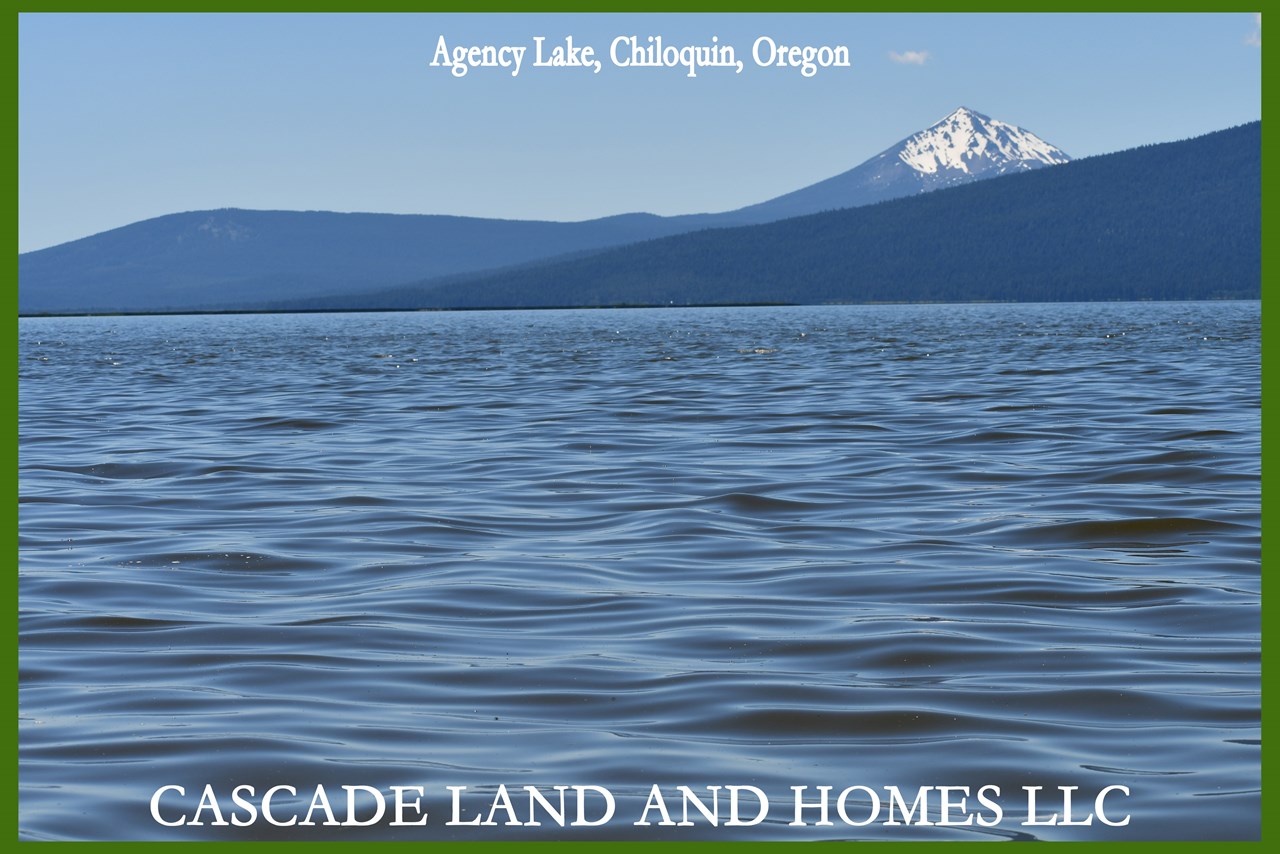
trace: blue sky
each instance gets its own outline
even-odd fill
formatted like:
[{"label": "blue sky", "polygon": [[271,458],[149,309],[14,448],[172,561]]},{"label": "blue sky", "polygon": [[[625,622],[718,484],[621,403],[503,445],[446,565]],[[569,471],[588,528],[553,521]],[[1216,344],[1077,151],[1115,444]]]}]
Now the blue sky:
[{"label": "blue sky", "polygon": [[[1183,138],[1258,119],[1261,114],[1261,22],[1252,14],[834,14],[562,15],[44,14],[22,14],[19,21],[19,250],[40,248],[170,212],[226,207],[452,214],[508,218],[574,220],[640,210],[669,214],[726,210],[769,198],[844,171],[963,105],[1027,128],[1076,157]],[[592,45],[606,61],[602,72],[531,68],[532,50],[518,78],[501,69],[476,69],[461,79],[429,64],[441,34],[452,45],[531,45],[534,37]],[[747,66],[741,74],[707,69],[691,80],[682,69],[620,69],[607,62],[612,37],[632,34],[678,45],[732,44]],[[783,44],[847,45],[852,65],[805,78],[795,69],[759,68],[751,61],[751,44],[764,34]]]}]

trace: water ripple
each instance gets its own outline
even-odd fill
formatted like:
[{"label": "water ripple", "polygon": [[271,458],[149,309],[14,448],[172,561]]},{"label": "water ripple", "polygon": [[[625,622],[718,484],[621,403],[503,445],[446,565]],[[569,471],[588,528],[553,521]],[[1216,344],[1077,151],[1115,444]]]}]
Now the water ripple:
[{"label": "water ripple", "polygon": [[[159,827],[146,808],[158,785],[294,787],[427,785],[427,809],[446,815],[449,784],[492,796],[498,786],[608,785],[626,818],[601,828],[362,827],[363,839],[1257,839],[1260,833],[1260,306],[1256,303],[1204,303],[24,319],[19,326],[19,834],[22,839],[357,839],[344,828]],[[1015,794],[1025,786],[1131,787],[1129,826],[1024,826],[1016,804],[1000,827],[790,827],[791,786],[996,785]],[[654,785],[757,785],[779,804],[759,826],[741,830],[633,826]]]}]

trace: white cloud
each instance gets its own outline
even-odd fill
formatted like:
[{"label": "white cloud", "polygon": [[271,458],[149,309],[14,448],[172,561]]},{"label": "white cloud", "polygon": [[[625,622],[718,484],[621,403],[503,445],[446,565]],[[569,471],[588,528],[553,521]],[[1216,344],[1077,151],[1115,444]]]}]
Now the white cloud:
[{"label": "white cloud", "polygon": [[926,51],[907,51],[900,53],[890,51],[889,56],[894,63],[905,64],[924,65],[929,58],[929,53]]},{"label": "white cloud", "polygon": [[1246,44],[1260,47],[1262,42],[1261,30],[1262,26],[1262,13],[1255,13],[1256,30],[1250,33],[1244,40]]}]

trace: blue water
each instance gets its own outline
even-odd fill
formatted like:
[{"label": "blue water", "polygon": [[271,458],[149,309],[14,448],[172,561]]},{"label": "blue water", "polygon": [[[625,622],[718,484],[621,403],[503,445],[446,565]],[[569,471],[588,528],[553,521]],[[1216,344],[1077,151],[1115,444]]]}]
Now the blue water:
[{"label": "blue water", "polygon": [[[1222,303],[839,307],[30,319],[19,321],[20,838],[31,839],[1258,839],[1260,823],[1260,304]],[[276,812],[304,818],[318,785],[339,802],[343,785],[422,786],[426,825],[314,826],[220,825],[197,802],[208,784],[229,822],[235,786],[277,787]],[[692,827],[636,826],[656,784],[680,821],[680,786],[754,786],[770,803],[760,823],[715,827],[691,807]],[[616,815],[600,826],[525,826],[529,785],[554,797],[556,786],[598,786],[615,797]],[[939,826],[940,792],[925,791],[930,823],[886,824],[890,785],[911,799],[925,787],[968,786],[967,825]],[[1062,810],[1060,787],[1072,786],[1077,821],[1111,785],[1102,815],[1119,824],[1027,825],[1026,786],[1040,786],[1040,815]],[[503,785],[523,824],[450,825],[450,786],[459,786],[462,820],[487,815]],[[812,803],[830,785],[830,827],[812,809],[794,826],[793,785]],[[981,786],[999,786],[1000,819],[976,798]]]}]

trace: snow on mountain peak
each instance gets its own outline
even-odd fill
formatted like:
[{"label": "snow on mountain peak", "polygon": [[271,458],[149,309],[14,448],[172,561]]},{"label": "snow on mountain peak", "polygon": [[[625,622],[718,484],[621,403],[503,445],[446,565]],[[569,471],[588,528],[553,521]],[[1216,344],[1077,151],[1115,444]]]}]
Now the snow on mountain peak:
[{"label": "snow on mountain peak", "polygon": [[961,180],[978,173],[991,172],[1000,173],[1062,163],[1071,160],[1064,152],[1024,129],[992,118],[962,106],[935,124],[905,140],[898,149],[898,157],[909,167],[920,173],[945,180],[949,171],[954,179]]},{"label": "snow on mountain peak", "polygon": [[974,181],[1064,163],[1071,160],[1065,153],[1026,130],[991,118],[967,107],[960,107],[933,125],[892,146],[847,171],[773,199],[732,212],[740,221],[765,222],[823,211],[856,207],[948,188]]}]

